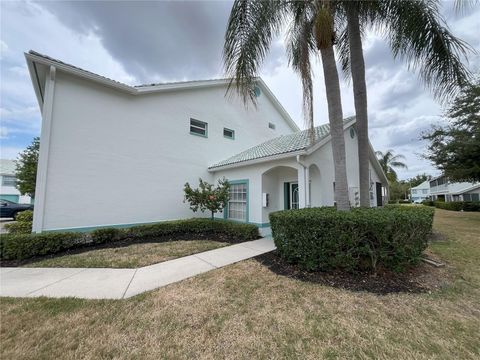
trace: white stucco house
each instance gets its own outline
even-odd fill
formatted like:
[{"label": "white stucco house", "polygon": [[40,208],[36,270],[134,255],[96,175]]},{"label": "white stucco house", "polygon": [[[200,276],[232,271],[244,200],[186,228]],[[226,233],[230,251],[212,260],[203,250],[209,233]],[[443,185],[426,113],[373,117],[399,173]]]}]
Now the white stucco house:
[{"label": "white stucco house", "polygon": [[430,187],[430,193],[432,200],[442,200],[447,202],[458,201],[480,201],[480,183],[462,182],[451,182],[446,176],[442,175],[435,178],[431,179],[429,183]]},{"label": "white stucco house", "polygon": [[[229,205],[219,217],[237,221],[252,223],[262,227],[268,226],[270,212],[289,208],[334,205],[334,177],[331,145],[328,124],[316,127],[316,139],[313,145],[308,144],[306,131],[301,131],[262,80],[258,79],[256,91],[258,105],[246,107],[235,94],[225,96],[229,79],[129,86],[34,52],[25,54],[33,85],[43,116],[33,229],[37,232],[48,230],[89,230],[97,227],[130,225],[193,217],[193,213],[183,201],[183,187],[186,181],[195,186],[200,178],[213,183],[224,176],[232,183]],[[357,142],[354,117],[344,121],[348,178],[352,206],[358,205],[358,173]],[[370,158],[371,202],[373,206],[382,205],[388,182],[371,148]]]},{"label": "white stucco house", "polygon": [[21,195],[20,191],[16,188],[17,178],[16,180],[15,170],[16,166],[14,160],[6,159],[0,159],[0,200],[6,200],[11,201],[15,203],[26,204],[31,204],[32,200],[30,196],[26,195]]},{"label": "white stucco house", "polygon": [[410,197],[411,201],[415,203],[419,203],[425,200],[430,197],[430,182],[431,181],[427,180],[417,186],[410,189]]}]

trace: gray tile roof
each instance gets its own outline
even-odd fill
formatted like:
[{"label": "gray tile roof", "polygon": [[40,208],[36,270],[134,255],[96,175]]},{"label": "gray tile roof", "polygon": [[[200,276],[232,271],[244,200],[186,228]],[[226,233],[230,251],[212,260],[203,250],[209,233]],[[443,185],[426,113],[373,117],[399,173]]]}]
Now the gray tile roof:
[{"label": "gray tile roof", "polygon": [[112,79],[95,73],[81,68],[65,62],[40,53],[30,49],[29,54],[37,56],[45,59],[51,61],[55,62],[59,64],[64,65],[91,75],[97,76],[110,81],[126,86],[131,86]]},{"label": "gray tile roof", "polygon": [[[255,146],[210,166],[209,169],[212,169],[224,166],[263,158],[305,150],[309,147],[308,129],[302,131],[277,137]],[[315,144],[330,135],[330,128],[329,123],[315,127]],[[344,119],[344,124],[345,124],[355,119],[355,116]]]}]

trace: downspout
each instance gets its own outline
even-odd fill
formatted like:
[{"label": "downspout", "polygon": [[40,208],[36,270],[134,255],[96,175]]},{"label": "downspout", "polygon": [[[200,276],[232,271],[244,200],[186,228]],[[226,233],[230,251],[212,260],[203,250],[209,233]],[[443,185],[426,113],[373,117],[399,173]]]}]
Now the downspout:
[{"label": "downspout", "polygon": [[305,199],[305,207],[309,208],[311,206],[310,201],[310,196],[309,177],[309,167],[303,163],[300,159],[300,155],[297,155],[296,158],[297,163],[302,166],[304,174],[304,179]]}]

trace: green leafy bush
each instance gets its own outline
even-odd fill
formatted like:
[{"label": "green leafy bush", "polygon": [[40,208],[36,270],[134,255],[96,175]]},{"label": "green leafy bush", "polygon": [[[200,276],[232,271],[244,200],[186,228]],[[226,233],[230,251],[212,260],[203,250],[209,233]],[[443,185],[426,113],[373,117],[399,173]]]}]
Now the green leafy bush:
[{"label": "green leafy bush", "polygon": [[435,206],[434,201],[432,200],[425,200],[421,202],[423,203],[422,204],[426,206]]},{"label": "green leafy bush", "polygon": [[33,211],[31,210],[26,210],[18,213],[17,213],[16,217],[16,221],[19,222],[33,222]]},{"label": "green leafy bush", "polygon": [[119,229],[115,228],[101,228],[95,230],[90,233],[91,239],[94,244],[99,244],[118,241],[118,240],[123,239],[127,236],[126,235],[125,232]]},{"label": "green leafy bush", "polygon": [[270,214],[270,220],[274,241],[281,256],[289,262],[294,263],[307,270],[326,270],[339,268],[351,271],[363,269],[370,269],[375,270],[380,264],[390,269],[402,271],[408,265],[416,263],[427,246],[428,237],[432,229],[434,209],[426,207],[409,207],[392,205],[379,209],[353,209],[349,212],[337,211],[333,208],[316,208],[275,212]]},{"label": "green leafy bush", "polygon": [[29,210],[24,211],[20,212],[16,215],[16,222],[10,223],[5,225],[6,230],[11,234],[30,234],[32,231],[33,215],[33,211]]},{"label": "green leafy bush", "polygon": [[71,232],[67,233],[63,233],[47,232],[48,233],[32,234],[11,234],[3,235],[0,239],[0,244],[1,258],[6,260],[15,259],[17,260],[31,258],[31,257],[52,254],[85,244],[87,240],[83,237],[81,233],[75,233]]},{"label": "green leafy bush", "polygon": [[123,240],[141,241],[155,239],[166,241],[176,238],[198,236],[198,238],[205,238],[210,236],[223,237],[230,242],[238,242],[252,240],[259,237],[258,229],[255,225],[205,219],[191,219],[185,220],[171,221],[122,229],[110,228],[97,229],[90,233],[69,232],[65,233],[49,232],[38,234],[5,234],[0,239],[0,258],[7,260],[14,259],[18,260],[55,253],[81,246],[99,244]]},{"label": "green leafy bush", "polygon": [[480,211],[480,202],[463,202],[459,201],[455,202],[451,202],[435,201],[434,206],[441,209],[455,211]]},{"label": "green leafy bush", "polygon": [[174,221],[170,221],[154,224],[134,226],[124,230],[128,238],[141,238],[162,237],[174,235],[202,235],[219,234],[227,236],[233,240],[244,241],[255,239],[259,237],[258,229],[255,225],[249,224],[236,223],[228,221],[218,220],[213,221],[208,219],[193,219]]}]

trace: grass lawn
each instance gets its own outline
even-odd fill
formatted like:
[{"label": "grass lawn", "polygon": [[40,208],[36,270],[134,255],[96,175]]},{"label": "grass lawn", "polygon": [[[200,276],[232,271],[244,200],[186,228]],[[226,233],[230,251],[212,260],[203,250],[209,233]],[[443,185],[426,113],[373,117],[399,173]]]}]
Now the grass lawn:
[{"label": "grass lawn", "polygon": [[267,359],[281,358],[326,359],[374,358],[379,359],[478,359],[480,355],[480,239],[478,232],[480,225],[480,213],[463,213],[437,210],[434,228],[446,236],[430,246],[429,251],[445,262],[452,281],[448,287],[432,293],[395,293],[380,295],[367,292],[357,292],[278,275],[254,259],[248,260],[189,279],[127,300],[115,301],[100,301],[69,299],[0,299],[1,326],[0,339],[0,358],[5,359],[41,359],[62,358],[103,359],[107,358],[124,359],[188,359],[192,358]]},{"label": "grass lawn", "polygon": [[220,242],[205,240],[189,240],[187,241],[176,241],[157,243],[148,243],[132,244],[127,246],[108,248],[94,249],[84,252],[49,258],[27,264],[26,267],[78,267],[97,268],[101,267],[114,268],[133,268],[140,267],[189,255],[222,247],[230,244]]}]

